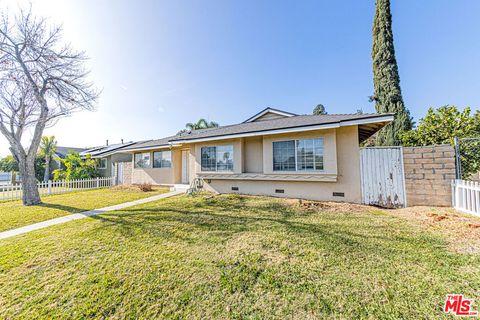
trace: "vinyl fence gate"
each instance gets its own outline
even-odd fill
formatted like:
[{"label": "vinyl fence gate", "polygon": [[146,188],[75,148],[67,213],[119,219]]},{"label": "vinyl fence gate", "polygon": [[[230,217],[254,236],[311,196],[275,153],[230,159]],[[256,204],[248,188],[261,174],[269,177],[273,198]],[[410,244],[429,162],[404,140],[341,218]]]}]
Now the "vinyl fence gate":
[{"label": "vinyl fence gate", "polygon": [[401,208],[407,205],[406,200],[405,183],[403,159],[403,151],[401,147],[376,147],[372,148],[361,148],[360,153],[362,200],[364,204],[381,206],[387,208]]}]

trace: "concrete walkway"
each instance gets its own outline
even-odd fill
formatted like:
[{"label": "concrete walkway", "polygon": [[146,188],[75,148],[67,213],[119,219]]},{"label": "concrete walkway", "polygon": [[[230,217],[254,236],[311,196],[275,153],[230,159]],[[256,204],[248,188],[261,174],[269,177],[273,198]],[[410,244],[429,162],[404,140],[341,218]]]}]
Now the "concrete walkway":
[{"label": "concrete walkway", "polygon": [[0,232],[0,239],[4,239],[12,237],[18,235],[45,228],[54,225],[65,223],[70,221],[77,220],[89,217],[98,215],[106,212],[118,210],[162,199],[185,193],[186,192],[178,190],[180,191],[172,191],[158,195],[133,201],[119,204],[111,206],[73,214],[37,223],[14,229],[8,230],[9,231]]}]

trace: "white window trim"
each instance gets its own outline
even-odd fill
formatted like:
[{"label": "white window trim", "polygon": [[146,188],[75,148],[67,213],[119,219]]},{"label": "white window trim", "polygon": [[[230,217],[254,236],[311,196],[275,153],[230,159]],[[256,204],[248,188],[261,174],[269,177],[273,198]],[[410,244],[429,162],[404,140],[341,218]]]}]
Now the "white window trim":
[{"label": "white window trim", "polygon": [[[233,144],[222,144],[218,145],[205,145],[200,147],[200,172],[207,173],[226,173],[224,174],[234,173],[235,169],[234,152],[234,148]],[[217,153],[216,147],[223,147],[225,146],[231,146],[232,148],[231,155],[232,153],[232,161],[233,161],[232,165],[232,170],[226,170],[228,171],[223,170],[221,171],[217,170],[218,166],[218,164],[216,160],[215,162],[215,169],[217,169],[213,171],[211,170],[203,170],[202,161],[202,149],[204,148],[215,147],[215,156]]]},{"label": "white window trim", "polygon": [[[107,169],[107,162],[108,162],[106,158],[100,158],[99,162],[98,169],[105,170],[103,169]],[[103,160],[105,162],[104,164],[106,165],[102,166],[102,164]]]},{"label": "white window trim", "polygon": [[[323,140],[323,151],[325,150],[325,141],[324,137],[315,137],[311,138],[292,139],[284,140],[280,140],[272,141],[272,169],[271,167],[272,172],[277,173],[297,173],[295,174],[302,173],[324,173],[326,172],[325,167],[325,153],[323,152],[323,169],[318,170],[314,169],[304,170],[298,170],[298,161],[297,142],[300,140],[308,140],[319,139]],[[285,142],[288,141],[294,141],[295,149],[295,170],[275,170],[274,158],[273,154],[274,150],[273,144],[276,142]]]},{"label": "white window trim", "polygon": [[[153,164],[152,158],[153,158],[152,152],[135,152],[133,156],[133,168],[136,169],[147,169],[152,168]],[[149,166],[144,167],[140,167],[136,165],[136,161],[135,156],[136,155],[139,154],[149,154],[150,158],[150,162]]]},{"label": "white window trim", "polygon": [[[172,151],[170,150],[163,150],[159,151],[153,151],[151,157],[151,167],[154,169],[170,169],[173,167],[173,163],[172,156],[173,158]],[[155,167],[155,153],[162,153],[162,155],[166,152],[170,152],[170,166],[165,166]]]}]

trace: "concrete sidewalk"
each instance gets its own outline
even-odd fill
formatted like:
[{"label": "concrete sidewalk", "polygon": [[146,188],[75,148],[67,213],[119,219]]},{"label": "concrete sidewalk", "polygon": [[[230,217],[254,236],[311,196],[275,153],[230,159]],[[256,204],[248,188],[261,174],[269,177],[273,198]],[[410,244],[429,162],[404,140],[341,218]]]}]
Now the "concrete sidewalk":
[{"label": "concrete sidewalk", "polygon": [[103,208],[86,211],[65,216],[37,223],[14,229],[8,230],[9,231],[0,232],[0,239],[4,239],[12,237],[18,235],[45,228],[54,225],[65,223],[70,221],[77,220],[93,216],[107,212],[112,211],[118,210],[133,206],[155,201],[166,198],[185,193],[184,191],[171,191],[166,193],[125,203],[115,205]]}]

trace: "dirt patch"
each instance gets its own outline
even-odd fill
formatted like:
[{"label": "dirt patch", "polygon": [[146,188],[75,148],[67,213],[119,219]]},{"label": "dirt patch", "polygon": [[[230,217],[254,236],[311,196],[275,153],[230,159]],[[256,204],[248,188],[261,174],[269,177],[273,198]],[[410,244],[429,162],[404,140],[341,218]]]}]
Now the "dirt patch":
[{"label": "dirt patch", "polygon": [[451,208],[431,207],[412,207],[400,209],[385,209],[369,206],[348,203],[326,202],[310,201],[294,199],[285,199],[285,203],[299,207],[304,210],[309,211],[326,211],[346,214],[359,213],[368,213],[376,215],[393,215],[403,218],[416,226],[420,226],[425,230],[439,234],[449,242],[449,249],[455,252],[466,253],[480,254],[480,218],[459,212]]},{"label": "dirt patch", "polygon": [[390,212],[405,219],[410,222],[421,226],[430,231],[441,234],[450,244],[450,249],[456,252],[469,253],[480,253],[480,218],[475,217],[470,215],[461,213],[451,208],[412,207],[390,211]]},{"label": "dirt patch", "polygon": [[369,206],[348,203],[334,202],[324,202],[314,201],[300,200],[296,200],[296,205],[300,206],[302,209],[312,211],[326,211],[344,213],[364,213],[373,209],[373,207]]}]

